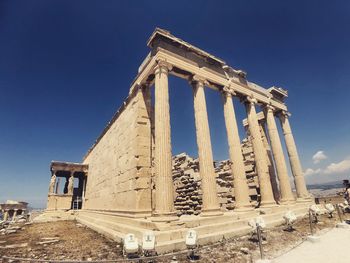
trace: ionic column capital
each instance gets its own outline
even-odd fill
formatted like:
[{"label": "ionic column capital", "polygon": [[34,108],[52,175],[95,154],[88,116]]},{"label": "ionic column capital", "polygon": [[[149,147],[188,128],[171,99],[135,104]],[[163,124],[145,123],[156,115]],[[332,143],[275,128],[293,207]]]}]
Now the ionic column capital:
[{"label": "ionic column capital", "polygon": [[157,65],[155,67],[155,74],[162,73],[160,72],[167,73],[172,70],[173,66],[163,58],[158,58],[156,61]]},{"label": "ionic column capital", "polygon": [[237,95],[233,88],[230,86],[224,86],[222,90],[222,94],[223,94],[227,97],[231,97]]},{"label": "ionic column capital", "polygon": [[264,110],[265,108],[266,112],[273,112],[271,113],[275,112],[276,108],[274,107],[270,104],[266,104],[265,106],[264,104]]},{"label": "ionic column capital", "polygon": [[281,117],[288,118],[291,116],[291,113],[287,111],[282,110],[279,114]]},{"label": "ionic column capital", "polygon": [[204,77],[197,75],[193,75],[190,79],[189,81],[192,85],[197,83],[198,84],[203,87],[206,85],[210,84],[209,83]]},{"label": "ionic column capital", "polygon": [[258,101],[252,96],[248,96],[245,98],[245,102],[248,103],[252,104],[250,105],[255,105]]}]

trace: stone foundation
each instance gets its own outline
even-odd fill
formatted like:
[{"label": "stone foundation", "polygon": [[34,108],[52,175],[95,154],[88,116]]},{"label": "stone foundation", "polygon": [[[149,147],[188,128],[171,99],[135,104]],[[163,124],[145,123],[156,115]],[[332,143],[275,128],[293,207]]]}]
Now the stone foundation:
[{"label": "stone foundation", "polygon": [[37,218],[35,222],[44,222],[60,220],[76,220],[92,229],[117,241],[121,242],[127,233],[133,233],[141,240],[144,232],[150,230],[154,231],[156,238],[156,249],[158,253],[164,253],[186,249],[185,242],[185,236],[188,229],[193,229],[197,232],[199,245],[204,245],[218,242],[242,235],[251,233],[251,228],[247,223],[252,219],[258,216],[262,216],[267,224],[267,228],[276,226],[284,223],[283,215],[289,210],[294,211],[299,219],[300,218],[307,215],[310,204],[303,202],[290,205],[277,206],[272,208],[258,209],[247,212],[233,212],[235,211],[226,212],[220,216],[206,217],[190,215],[182,215],[178,221],[167,223],[155,223],[149,217],[141,218],[128,218],[120,216],[110,212],[82,210],[67,212],[47,212]]}]

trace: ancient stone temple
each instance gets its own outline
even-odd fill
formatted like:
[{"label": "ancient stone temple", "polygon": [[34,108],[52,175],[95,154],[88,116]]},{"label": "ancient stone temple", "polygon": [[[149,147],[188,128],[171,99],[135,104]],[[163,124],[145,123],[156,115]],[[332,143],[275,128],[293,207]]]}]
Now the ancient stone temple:
[{"label": "ancient stone temple", "polygon": [[[290,114],[284,102],[288,91],[275,87],[265,89],[247,80],[247,74],[228,65],[222,60],[174,36],[167,31],[157,28],[148,40],[149,53],[141,65],[129,91],[129,95],[83,159],[82,163],[53,162],[51,166],[52,174],[48,198],[48,211],[70,211],[78,221],[100,232],[116,239],[120,239],[130,232],[140,237],[145,230],[155,230],[158,251],[163,252],[185,248],[184,236],[189,227],[197,231],[200,245],[235,236],[249,231],[248,220],[262,213],[269,227],[281,223],[285,210],[292,210],[299,215],[305,214],[311,199],[307,190],[289,119]],[[195,160],[185,154],[173,156],[172,150],[169,104],[169,90],[168,79],[169,74],[188,80],[189,96],[193,94],[193,99],[198,156]],[[217,106],[223,109],[227,133],[229,160],[214,163],[206,104],[205,89],[214,89],[222,98],[223,104]],[[245,107],[247,117],[243,124],[237,123],[234,107]],[[290,164],[296,193],[293,193],[287,170],[287,160]],[[240,139],[237,125],[244,125],[248,138]],[[233,105],[233,97],[238,97],[242,105]],[[62,179],[63,192],[59,192],[58,179]],[[284,134],[279,136],[277,119]],[[283,155],[283,141],[289,156]]]}]

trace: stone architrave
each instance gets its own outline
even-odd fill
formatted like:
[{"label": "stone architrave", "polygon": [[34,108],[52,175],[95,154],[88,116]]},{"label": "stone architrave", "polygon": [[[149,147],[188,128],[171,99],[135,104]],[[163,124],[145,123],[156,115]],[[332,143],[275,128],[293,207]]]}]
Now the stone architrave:
[{"label": "stone architrave", "polygon": [[265,109],[266,115],[267,128],[271,144],[272,152],[275,162],[276,170],[280,188],[281,198],[280,202],[283,204],[284,203],[294,202],[295,200],[293,195],[291,186],[289,180],[287,167],[286,162],[284,155],[280,138],[277,128],[274,114],[275,108],[269,105],[267,105]]},{"label": "stone architrave", "polygon": [[55,192],[56,176],[56,174],[54,173],[51,178],[50,181],[49,190],[49,194],[54,194]]},{"label": "stone architrave", "polygon": [[194,109],[196,132],[198,152],[199,162],[199,171],[202,182],[202,187],[203,197],[202,195],[203,204],[201,214],[203,216],[221,215],[217,194],[216,177],[214,169],[212,150],[209,126],[207,112],[205,95],[204,86],[205,80],[201,79],[196,76],[193,76],[191,84],[192,84],[194,95]]},{"label": "stone architrave", "polygon": [[155,167],[155,210],[153,214],[153,221],[171,221],[177,219],[174,207],[174,194],[172,174],[172,161],[171,138],[170,113],[168,83],[168,73],[172,66],[163,60],[159,60],[155,70],[155,157],[154,163]]},{"label": "stone architrave", "polygon": [[246,177],[240,139],[237,124],[233,102],[232,95],[235,95],[234,91],[226,87],[225,86],[222,93],[224,108],[224,115],[228,142],[230,159],[232,164],[231,163],[231,168],[233,176],[233,181],[235,201],[235,211],[244,210],[249,210],[253,208],[250,202],[249,189]]},{"label": "stone architrave", "polygon": [[250,133],[252,140],[253,152],[254,150],[256,169],[258,174],[261,198],[260,205],[262,207],[274,206],[276,203],[273,197],[273,193],[271,184],[270,179],[268,167],[266,160],[266,153],[263,144],[257,117],[255,106],[256,100],[250,97],[247,97],[247,101],[245,103],[246,107],[248,124]]},{"label": "stone architrave", "polygon": [[279,116],[285,140],[287,150],[291,167],[292,172],[294,179],[297,195],[298,200],[306,199],[310,199],[310,195],[308,192],[305,181],[299,157],[294,139],[289,122],[288,117],[288,113],[283,111]]},{"label": "stone architrave", "polygon": [[71,172],[71,175],[69,179],[68,186],[68,190],[67,194],[69,195],[73,195],[74,187],[74,172]]}]

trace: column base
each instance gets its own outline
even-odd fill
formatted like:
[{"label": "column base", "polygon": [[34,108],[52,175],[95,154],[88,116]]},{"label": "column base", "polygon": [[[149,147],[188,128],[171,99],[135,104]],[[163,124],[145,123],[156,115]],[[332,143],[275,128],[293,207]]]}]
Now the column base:
[{"label": "column base", "polygon": [[233,212],[242,212],[253,211],[254,209],[254,207],[250,206],[241,206],[236,208],[235,209],[234,207]]},{"label": "column base", "polygon": [[274,207],[278,206],[276,202],[274,201],[264,201],[260,203],[259,208],[267,208]]},{"label": "column base", "polygon": [[284,206],[287,205],[292,205],[296,203],[296,200],[294,199],[287,199],[283,200],[284,199],[280,200],[279,204]]},{"label": "column base", "polygon": [[151,221],[156,222],[170,222],[179,220],[179,217],[177,217],[175,212],[171,212],[167,213],[154,213],[152,214]]},{"label": "column base", "polygon": [[296,202],[299,203],[303,203],[312,202],[313,198],[311,197],[306,197],[302,198],[297,198]]},{"label": "column base", "polygon": [[223,212],[219,209],[209,209],[205,210],[202,210],[202,211],[200,215],[200,216],[204,217],[217,216],[223,215]]}]

